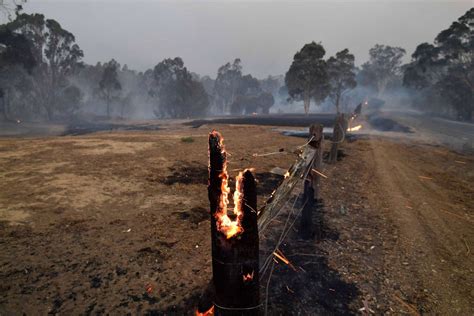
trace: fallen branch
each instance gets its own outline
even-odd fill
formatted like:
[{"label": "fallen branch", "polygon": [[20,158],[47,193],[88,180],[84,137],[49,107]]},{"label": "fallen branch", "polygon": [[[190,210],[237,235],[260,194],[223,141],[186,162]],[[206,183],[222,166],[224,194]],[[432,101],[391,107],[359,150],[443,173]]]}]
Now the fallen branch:
[{"label": "fallen branch", "polygon": [[423,176],[419,176],[421,175],[417,176],[421,179],[431,180],[434,178]]},{"label": "fallen branch", "polygon": [[286,152],[284,151],[279,151],[277,152],[272,152],[260,154],[255,153],[251,155],[254,157],[260,157],[272,155],[281,154],[286,154]]},{"label": "fallen branch", "polygon": [[461,238],[463,241],[466,247],[467,251],[466,255],[469,255],[470,253],[470,249],[468,245],[468,244],[464,238]]},{"label": "fallen branch", "polygon": [[452,212],[447,211],[442,209],[439,209],[442,211],[446,213],[450,214],[463,220],[465,220],[469,222],[474,224],[474,221],[471,221],[471,220],[464,217],[460,215],[456,214]]},{"label": "fallen branch", "polygon": [[322,177],[327,179],[328,177],[322,173],[317,170],[313,168],[312,171],[321,176],[322,176]]}]

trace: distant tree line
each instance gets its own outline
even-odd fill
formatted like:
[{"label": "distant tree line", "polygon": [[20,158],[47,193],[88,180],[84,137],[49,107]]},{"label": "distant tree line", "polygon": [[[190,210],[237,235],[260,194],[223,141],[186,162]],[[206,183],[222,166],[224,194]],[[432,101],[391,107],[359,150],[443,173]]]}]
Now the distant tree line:
[{"label": "distant tree line", "polygon": [[406,52],[403,48],[377,44],[369,50],[369,60],[359,68],[354,66],[354,57],[347,48],[324,61],[325,51],[321,43],[308,43],[294,56],[293,61],[285,77],[286,88],[290,101],[303,101],[305,113],[309,111],[311,100],[318,104],[325,102],[333,104],[338,112],[342,103],[359,102],[363,98],[377,98],[382,99],[399,94],[398,95],[410,96],[404,99],[413,107],[437,115],[447,116],[461,120],[472,121],[474,109],[474,8],[472,8],[445,30],[439,33],[433,44],[425,43],[420,44],[412,55],[412,61],[403,65],[403,58]]},{"label": "distant tree line", "polygon": [[364,98],[376,97],[382,99],[398,93],[409,93],[412,106],[437,115],[446,115],[463,120],[471,120],[474,107],[473,91],[474,71],[474,9],[470,10],[437,36],[432,44],[426,43],[420,44],[412,55],[412,60],[407,64],[402,64],[406,52],[403,48],[377,44],[369,50],[369,61],[356,68],[354,55],[346,48],[327,58],[325,49],[321,43],[312,42],[305,45],[296,53],[286,74],[258,79],[249,74],[244,74],[242,61],[238,58],[219,67],[215,79],[191,72],[180,57],[166,58],[154,67],[143,72],[134,71],[112,59],[106,62],[89,65],[82,61],[84,54],[76,42],[73,34],[62,28],[57,21],[45,18],[42,14],[24,14],[20,4],[15,9],[15,18],[0,27],[0,120],[62,120],[92,115],[107,118],[153,117],[166,118],[184,118],[217,114],[243,115],[269,112],[276,102],[280,106],[295,102],[301,102],[306,113],[310,111],[311,102],[332,107],[338,112],[358,103]]}]

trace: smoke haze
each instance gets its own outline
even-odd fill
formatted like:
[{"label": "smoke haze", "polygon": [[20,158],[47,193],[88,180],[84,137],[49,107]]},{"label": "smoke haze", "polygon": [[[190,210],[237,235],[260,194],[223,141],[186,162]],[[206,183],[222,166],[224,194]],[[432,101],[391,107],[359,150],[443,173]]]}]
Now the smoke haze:
[{"label": "smoke haze", "polygon": [[215,77],[218,67],[237,57],[242,59],[245,73],[251,73],[258,78],[285,73],[296,51],[306,43],[313,41],[321,41],[327,51],[327,57],[347,47],[355,56],[357,66],[367,61],[369,49],[377,43],[403,47],[407,50],[406,62],[418,43],[432,40],[439,31],[446,28],[472,6],[472,1],[317,1],[310,2],[296,1],[281,2],[259,1],[215,1],[76,1],[31,0],[24,5],[26,13],[38,12],[61,23],[62,27],[75,34],[78,43],[85,53],[84,61],[90,64],[115,58],[119,62],[139,71],[151,68],[164,58],[178,56],[182,57],[187,67],[194,72]]}]

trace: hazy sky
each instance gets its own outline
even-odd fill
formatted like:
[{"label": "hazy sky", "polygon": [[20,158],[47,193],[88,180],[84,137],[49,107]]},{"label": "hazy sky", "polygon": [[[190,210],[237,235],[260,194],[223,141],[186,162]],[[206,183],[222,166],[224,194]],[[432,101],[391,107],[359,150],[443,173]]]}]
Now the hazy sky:
[{"label": "hazy sky", "polygon": [[113,58],[133,69],[142,70],[152,67],[164,58],[181,56],[189,69],[202,75],[207,74],[215,77],[218,66],[237,57],[242,59],[244,71],[261,78],[271,74],[282,74],[286,72],[294,54],[306,43],[312,41],[321,41],[329,56],[347,47],[354,54],[358,65],[367,60],[369,49],[376,43],[405,47],[409,56],[418,44],[425,41],[431,42],[438,33],[474,5],[474,1],[396,1],[294,1],[195,1],[77,0],[28,0],[24,7],[26,12],[39,12],[57,20],[66,29],[75,34],[77,42],[84,51],[86,62],[93,64]]}]

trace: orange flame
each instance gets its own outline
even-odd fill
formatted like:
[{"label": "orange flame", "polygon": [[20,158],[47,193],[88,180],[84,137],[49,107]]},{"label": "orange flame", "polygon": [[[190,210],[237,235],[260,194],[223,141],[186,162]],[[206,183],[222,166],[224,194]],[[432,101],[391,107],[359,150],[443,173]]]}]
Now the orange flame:
[{"label": "orange flame", "polygon": [[223,169],[220,175],[221,180],[221,193],[218,210],[215,215],[217,222],[217,230],[221,232],[229,239],[243,232],[243,229],[241,225],[241,221],[243,216],[242,205],[242,190],[243,174],[246,170],[240,172],[236,178],[236,189],[233,196],[234,206],[233,212],[236,217],[233,221],[228,215],[228,210],[230,189],[228,185],[228,181],[227,162],[225,158],[227,154],[224,146],[223,137],[215,130],[210,133],[215,137],[218,137],[219,141],[219,146],[221,150],[221,153],[224,157]]},{"label": "orange flame", "polygon": [[254,271],[250,272],[252,273],[244,274],[243,277],[243,281],[246,282],[253,280],[254,275]]},{"label": "orange flame", "polygon": [[357,125],[357,126],[350,128],[348,128],[348,131],[351,132],[360,130],[362,127],[362,125]]},{"label": "orange flame", "polygon": [[197,310],[195,312],[195,316],[213,316],[214,314],[214,304],[210,309],[202,313]]}]

